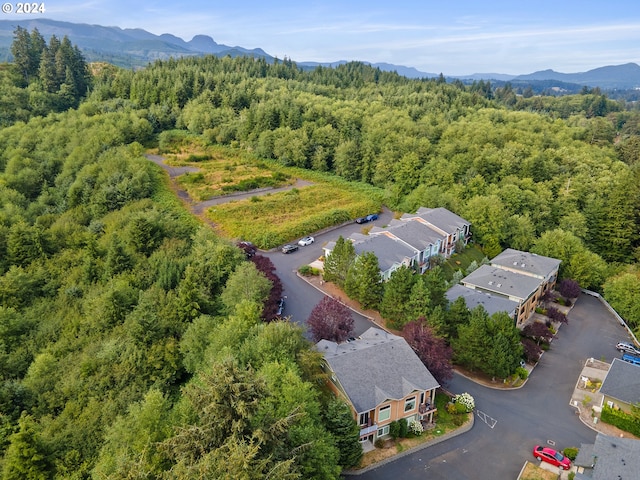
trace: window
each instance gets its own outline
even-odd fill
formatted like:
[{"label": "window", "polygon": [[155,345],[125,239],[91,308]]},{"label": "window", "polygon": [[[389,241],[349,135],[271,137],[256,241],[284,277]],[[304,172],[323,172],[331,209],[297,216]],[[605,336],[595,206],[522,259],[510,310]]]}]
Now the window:
[{"label": "window", "polygon": [[360,418],[359,426],[360,425],[368,425],[369,421],[369,412],[365,412],[365,413],[360,414],[359,418]]},{"label": "window", "polygon": [[389,425],[387,425],[383,427],[379,429],[378,428],[377,436],[379,437],[384,436],[389,434]]},{"label": "window", "polygon": [[415,396],[405,400],[405,404],[404,411],[407,412],[414,410],[416,407],[416,398]]},{"label": "window", "polygon": [[380,422],[385,421],[390,419],[390,409],[391,411],[390,405],[386,405],[388,406],[382,407],[379,409],[378,420]]}]

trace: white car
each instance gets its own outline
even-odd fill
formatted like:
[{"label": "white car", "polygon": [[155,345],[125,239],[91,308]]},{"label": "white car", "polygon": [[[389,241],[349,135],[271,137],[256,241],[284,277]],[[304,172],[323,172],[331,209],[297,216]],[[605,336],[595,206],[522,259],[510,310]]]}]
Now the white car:
[{"label": "white car", "polygon": [[298,241],[298,245],[303,246],[307,246],[312,244],[313,242],[314,244],[314,238],[310,236],[308,236],[303,238]]}]

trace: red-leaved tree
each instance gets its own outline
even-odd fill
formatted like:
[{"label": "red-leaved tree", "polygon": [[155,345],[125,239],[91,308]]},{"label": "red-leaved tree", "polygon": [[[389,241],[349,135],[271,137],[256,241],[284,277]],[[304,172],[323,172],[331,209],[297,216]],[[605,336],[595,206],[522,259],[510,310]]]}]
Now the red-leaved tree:
[{"label": "red-leaved tree", "polygon": [[351,335],[353,331],[354,321],[352,317],[351,312],[347,307],[335,299],[331,297],[326,296],[314,307],[307,321],[307,325],[312,337],[313,342],[317,342],[323,339],[338,342],[342,342],[348,339]]},{"label": "red-leaved tree", "polygon": [[405,325],[402,331],[402,335],[437,381],[444,386],[453,376],[453,369],[451,360],[452,356],[452,350],[443,338],[436,336],[424,317],[421,317],[416,320],[410,322]]},{"label": "red-leaved tree", "polygon": [[558,286],[558,290],[561,295],[566,298],[577,298],[581,293],[581,289],[579,285],[575,280],[569,279],[563,279]]},{"label": "red-leaved tree", "polygon": [[276,311],[277,313],[278,303],[282,295],[283,289],[281,281],[276,273],[276,269],[272,261],[267,257],[258,254],[251,257],[251,261],[255,264],[257,270],[263,273],[267,279],[271,281],[272,287],[268,298],[265,302],[263,310],[263,319],[267,321],[271,321],[277,318]]}]

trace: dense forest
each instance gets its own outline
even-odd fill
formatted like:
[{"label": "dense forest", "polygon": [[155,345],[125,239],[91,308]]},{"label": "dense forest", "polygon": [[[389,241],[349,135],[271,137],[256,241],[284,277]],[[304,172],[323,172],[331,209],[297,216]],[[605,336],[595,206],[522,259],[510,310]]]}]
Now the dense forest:
[{"label": "dense forest", "polygon": [[562,259],[561,276],[604,293],[634,328],[640,325],[639,198],[640,123],[638,113],[593,91],[559,98],[518,96],[507,86],[448,84],[443,79],[411,80],[358,63],[304,72],[288,59],[271,64],[259,59],[209,57],[158,62],[136,72],[103,65],[88,67],[67,40],[46,43],[38,34],[17,31],[14,55],[26,61],[0,67],[0,442],[3,478],[278,478],[332,479],[358,459],[345,446],[357,444],[357,426],[348,422],[349,412],[318,388],[318,360],[300,328],[287,322],[262,322],[262,310],[271,282],[235,247],[189,215],[172,193],[162,172],[142,155],[167,130],[185,130],[209,143],[250,151],[258,157],[374,185],[386,191],[385,205],[397,211],[413,211],[419,206],[446,207],[471,221],[474,240],[490,258],[506,247],[529,250]]}]

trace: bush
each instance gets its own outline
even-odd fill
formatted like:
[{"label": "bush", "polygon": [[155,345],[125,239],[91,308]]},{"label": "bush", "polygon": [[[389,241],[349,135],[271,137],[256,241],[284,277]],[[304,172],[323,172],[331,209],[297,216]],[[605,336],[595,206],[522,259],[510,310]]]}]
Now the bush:
[{"label": "bush", "polygon": [[454,402],[456,405],[460,405],[464,407],[464,412],[471,412],[475,407],[475,402],[473,397],[469,393],[465,392],[454,397]]},{"label": "bush", "polygon": [[377,438],[374,443],[374,446],[379,449],[384,447],[384,443],[385,443],[383,439],[379,438]]},{"label": "bush", "polygon": [[400,437],[400,424],[396,421],[392,421],[389,426],[389,434],[394,440]]},{"label": "bush", "polygon": [[578,448],[574,447],[569,447],[564,449],[562,453],[568,458],[572,461],[574,461],[578,453]]},{"label": "bush", "polygon": [[459,427],[463,425],[466,419],[467,418],[463,415],[457,415],[452,417],[452,423],[457,427]]},{"label": "bush", "polygon": [[402,418],[398,420],[399,430],[399,437],[402,438],[406,438],[408,433],[408,423],[406,419]]},{"label": "bush", "polygon": [[314,268],[309,265],[304,265],[300,267],[299,267],[298,271],[301,275],[306,276],[316,276],[320,274],[320,272],[318,269]]},{"label": "bush", "polygon": [[416,436],[420,436],[423,432],[424,430],[421,422],[417,420],[413,419],[409,424],[408,427],[410,432]]},{"label": "bush", "polygon": [[640,437],[640,421],[635,417],[620,410],[615,410],[605,405],[601,414],[601,421],[603,421],[635,435]]},{"label": "bush", "polygon": [[520,379],[525,380],[528,378],[528,372],[526,369],[526,368],[521,367],[517,367],[515,373]]}]

